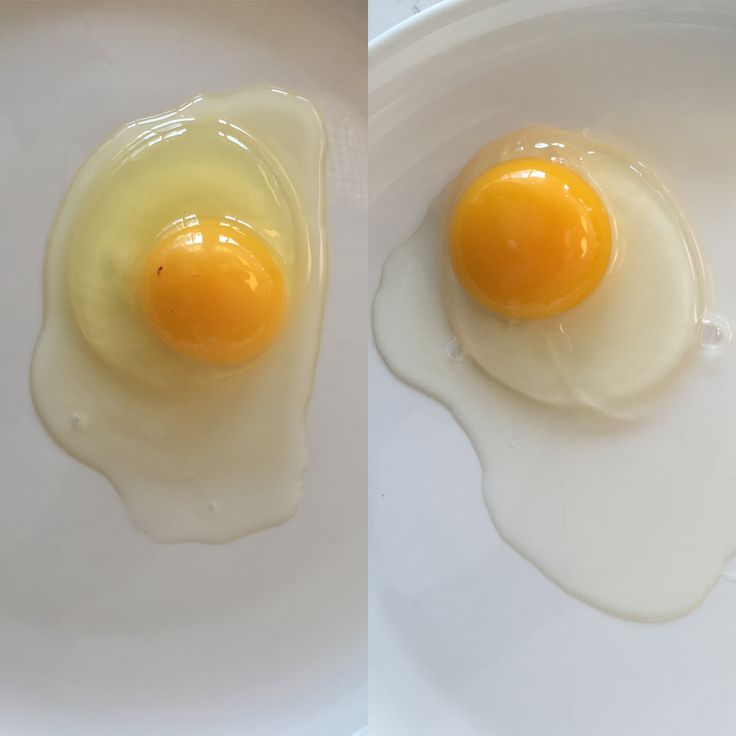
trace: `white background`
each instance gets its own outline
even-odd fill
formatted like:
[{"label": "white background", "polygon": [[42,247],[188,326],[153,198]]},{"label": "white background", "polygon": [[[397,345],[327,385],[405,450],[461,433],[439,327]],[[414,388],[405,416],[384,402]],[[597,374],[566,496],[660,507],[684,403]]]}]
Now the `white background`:
[{"label": "white background", "polygon": [[[175,3],[33,3],[0,3],[0,212],[3,267],[0,271],[0,467],[0,734],[15,736],[347,736],[365,725],[366,524],[365,519],[365,393],[367,313],[364,223],[366,183],[365,65],[366,9],[363,2]],[[302,505],[290,522],[223,546],[154,544],[133,529],[115,492],[105,479],[74,461],[51,442],[32,410],[27,373],[42,314],[41,276],[46,238],[55,213],[77,167],[104,139],[131,120],[167,110],[196,95],[266,84],[288,88],[308,96],[324,114],[329,135],[328,194],[331,264],[322,344],[308,417],[309,466]]]}]

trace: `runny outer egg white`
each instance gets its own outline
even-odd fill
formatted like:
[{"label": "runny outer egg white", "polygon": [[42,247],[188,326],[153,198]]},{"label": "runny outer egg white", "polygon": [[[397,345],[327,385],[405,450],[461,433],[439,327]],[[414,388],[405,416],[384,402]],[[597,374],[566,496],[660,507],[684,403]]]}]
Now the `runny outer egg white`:
[{"label": "runny outer egg white", "polygon": [[35,406],[47,429],[63,448],[112,480],[134,524],[158,542],[224,542],[290,518],[298,505],[307,458],[305,419],[319,342],[326,269],[324,206],[325,132],[319,115],[306,98],[266,88],[195,99],[170,112],[136,121],[124,127],[93,154],[78,173],[60,209],[49,240],[45,269],[45,315],[31,369],[31,387]]}]

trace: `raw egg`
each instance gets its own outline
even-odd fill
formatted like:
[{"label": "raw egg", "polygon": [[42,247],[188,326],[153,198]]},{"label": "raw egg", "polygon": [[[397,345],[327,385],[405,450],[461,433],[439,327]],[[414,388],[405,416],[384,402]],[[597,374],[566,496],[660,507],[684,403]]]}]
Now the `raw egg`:
[{"label": "raw egg", "polygon": [[485,503],[500,535],[563,589],[592,604],[620,616],[650,621],[672,618],[691,610],[717,581],[734,548],[736,508],[733,491],[736,476],[724,447],[731,428],[721,398],[728,372],[722,369],[731,332],[727,320],[718,314],[696,240],[668,187],[636,154],[581,133],[541,125],[501,137],[482,148],[438,195],[422,225],[386,262],[373,313],[375,340],[384,360],[398,376],[446,404],[469,435],[481,461]]},{"label": "raw egg", "polygon": [[31,386],[35,407],[51,434],[65,450],[111,479],[136,526],[158,541],[224,542],[288,519],[298,506],[307,459],[305,419],[319,343],[327,261],[323,210],[325,133],[319,114],[306,98],[274,89],[254,89],[227,95],[199,97],[173,111],[131,122],[101,146],[81,168],[64,200],[49,238],[45,269],[45,314],[31,369]]}]

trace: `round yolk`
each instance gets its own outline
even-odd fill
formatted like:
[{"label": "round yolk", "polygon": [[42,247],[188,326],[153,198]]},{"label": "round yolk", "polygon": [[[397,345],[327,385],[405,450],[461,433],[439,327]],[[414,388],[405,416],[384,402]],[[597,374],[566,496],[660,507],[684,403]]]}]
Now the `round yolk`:
[{"label": "round yolk", "polygon": [[465,290],[483,306],[506,316],[519,319],[542,319],[561,313],[577,305],[593,291],[607,270],[611,248],[611,228],[606,210],[598,195],[586,181],[567,167],[542,159],[518,158],[493,166],[473,181],[463,193],[455,208],[450,227],[450,253],[454,272]]},{"label": "round yolk", "polygon": [[196,224],[164,235],[153,245],[140,272],[139,293],[144,315],[153,332],[172,350],[207,363],[223,365],[243,362],[264,351],[275,337],[284,318],[286,298],[283,276],[267,245],[254,233],[238,230],[216,220],[199,220]]}]

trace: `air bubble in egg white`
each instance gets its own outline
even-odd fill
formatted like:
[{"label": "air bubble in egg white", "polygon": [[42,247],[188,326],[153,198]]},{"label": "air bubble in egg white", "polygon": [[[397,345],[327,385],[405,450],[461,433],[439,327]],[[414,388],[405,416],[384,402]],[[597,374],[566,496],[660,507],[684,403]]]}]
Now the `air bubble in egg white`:
[{"label": "air bubble in egg white", "polygon": [[456,362],[463,361],[466,355],[466,352],[461,342],[458,337],[454,336],[449,341],[447,345],[447,352],[450,359]]},{"label": "air bubble in egg white", "polygon": [[707,315],[700,321],[699,330],[699,339],[701,347],[705,350],[712,351],[719,349],[731,341],[732,335],[731,327],[727,320],[719,315]]}]

